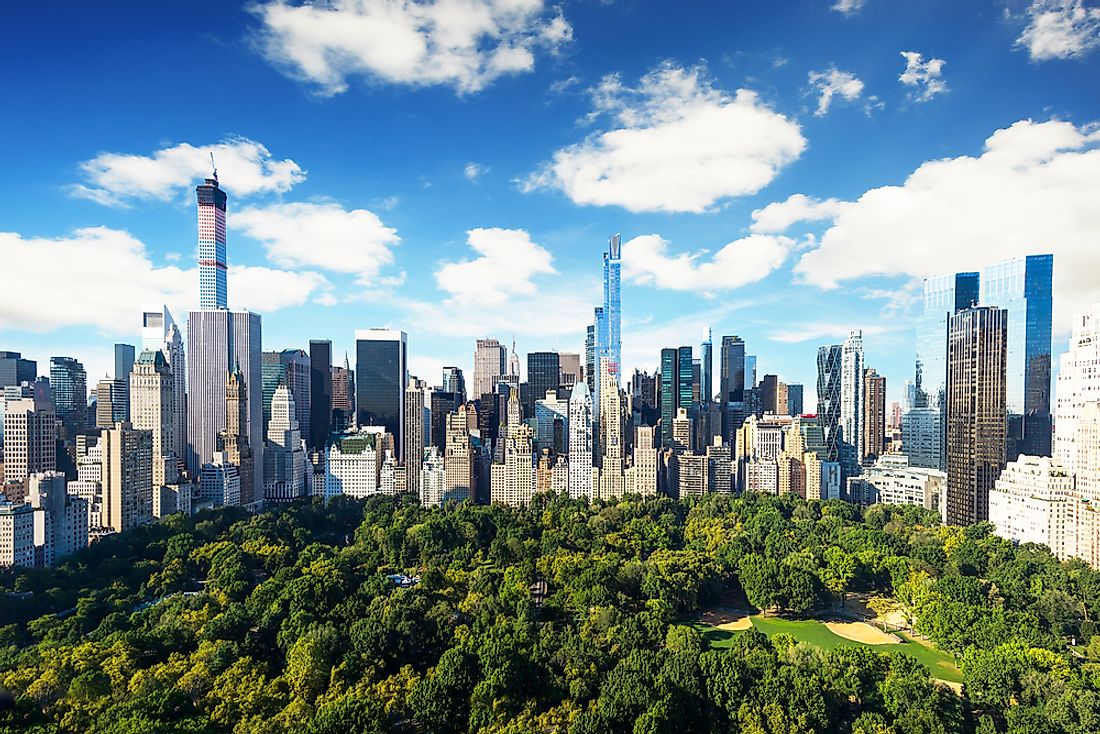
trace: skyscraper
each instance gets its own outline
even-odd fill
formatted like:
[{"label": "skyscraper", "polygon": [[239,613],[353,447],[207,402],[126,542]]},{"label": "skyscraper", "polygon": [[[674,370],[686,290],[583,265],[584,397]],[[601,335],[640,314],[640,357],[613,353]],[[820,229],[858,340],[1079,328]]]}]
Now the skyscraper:
[{"label": "skyscraper", "polygon": [[825,454],[826,460],[837,463],[840,459],[842,347],[838,345],[821,346],[818,351],[817,362],[818,373],[817,384],[817,412],[819,424],[824,434]]},{"label": "skyscraper", "polygon": [[534,417],[534,401],[543,399],[548,391],[555,390],[559,387],[561,380],[560,360],[557,352],[546,351],[542,352],[529,352],[527,356],[527,380],[529,387],[529,404],[524,404],[524,412],[527,417]]},{"label": "skyscraper", "polygon": [[569,478],[568,485],[570,498],[586,497],[592,498],[592,469],[593,465],[592,446],[593,427],[591,395],[586,382],[581,381],[574,385],[569,401]]},{"label": "skyscraper", "polygon": [[[253,440],[249,433],[250,417],[255,415],[250,409],[250,392],[245,385],[245,378],[238,369],[227,376],[224,400],[225,428],[218,434],[217,446],[212,463],[219,467],[224,459],[237,468],[236,472],[230,472],[236,479],[236,492],[221,492],[215,496],[204,492],[205,499],[214,500],[216,504],[233,504],[250,503],[262,496],[264,466],[261,461],[258,467],[252,450],[252,446],[263,447],[263,442],[259,439]],[[216,469],[215,474],[221,481],[225,476],[223,469]],[[241,499],[246,486],[251,495],[246,499]],[[202,472],[204,486],[207,465],[203,464]],[[258,430],[260,423],[254,424]],[[223,483],[217,486],[224,488]]]},{"label": "skyscraper", "polygon": [[87,412],[87,404],[88,396],[85,370],[83,364],[71,357],[51,357],[50,362],[50,382],[57,418],[62,422],[62,437],[69,442],[88,427]]},{"label": "skyscraper", "polygon": [[623,418],[620,392],[613,364],[610,357],[602,357],[600,361],[601,385],[600,435],[599,446],[601,451],[598,494],[601,498],[608,499],[623,496],[625,450],[623,437]]},{"label": "skyscraper", "polygon": [[467,422],[467,414],[464,409],[446,415],[445,456],[445,493],[449,498],[459,501],[474,498],[474,480],[475,472],[473,448]]},{"label": "skyscraper", "polygon": [[174,413],[174,379],[164,355],[160,350],[143,350],[130,374],[130,389],[132,424],[135,430],[149,431],[152,437],[151,454],[151,478],[154,491],[176,480],[177,457],[171,448],[176,444],[175,433],[177,426]]},{"label": "skyscraper", "polygon": [[1053,255],[1045,254],[1013,259],[987,266],[980,273],[980,304],[1000,307],[1008,311],[1008,338],[1006,372],[1006,396],[1008,417],[1008,447],[1007,460],[1013,461],[1021,454],[1036,456],[1050,456],[1052,423],[1050,413]]},{"label": "skyscraper", "polygon": [[427,407],[424,400],[428,389],[425,383],[410,376],[404,394],[404,422],[402,454],[404,458],[407,491],[420,495],[421,470],[424,458],[424,451],[429,442],[425,429]]},{"label": "skyscraper", "polygon": [[316,450],[323,449],[332,430],[332,412],[333,394],[331,374],[331,340],[310,340],[309,346],[310,382],[310,428],[306,436],[310,448]]},{"label": "skyscraper", "polygon": [[305,453],[298,422],[293,391],[284,382],[276,388],[271,403],[271,414],[267,428],[267,443],[264,454],[264,500],[268,502],[285,502],[292,501],[305,495]]},{"label": "skyscraper", "polygon": [[262,381],[263,413],[265,427],[270,418],[271,412],[271,401],[278,384],[285,384],[291,392],[295,404],[296,418],[301,434],[306,437],[310,433],[311,403],[311,365],[309,355],[302,349],[285,349],[278,352],[262,352]]},{"label": "skyscraper", "polygon": [[142,333],[142,350],[160,351],[164,356],[172,377],[172,413],[175,424],[172,432],[171,443],[168,448],[178,461],[184,459],[187,440],[187,413],[186,391],[187,366],[182,334],[165,305],[147,307],[143,310]]},{"label": "skyscraper", "polygon": [[946,519],[949,524],[967,525],[988,519],[988,496],[1005,464],[1006,446],[1006,364],[1009,315],[1006,310],[988,306],[963,309],[950,317],[948,324],[947,362],[947,472]]},{"label": "skyscraper", "polygon": [[224,191],[220,189],[216,171],[196,189],[198,206],[198,257],[200,293],[199,310],[227,309],[227,298],[226,219],[227,197]]},{"label": "skyscraper", "polygon": [[787,408],[787,414],[796,417],[803,414],[803,384],[787,384],[788,395]]},{"label": "skyscraper", "polygon": [[684,408],[688,410],[689,416],[693,415],[693,405],[695,393],[694,384],[694,360],[691,346],[682,346],[678,348],[677,357],[677,408]]},{"label": "skyscraper", "polygon": [[[20,352],[0,351],[0,388],[19,385],[23,382],[33,382],[37,376],[37,364],[34,360],[24,359]],[[51,370],[53,361],[51,359]]]},{"label": "skyscraper", "polygon": [[1100,303],[1089,312],[1074,317],[1068,351],[1061,355],[1057,383],[1054,455],[1071,474],[1077,472],[1077,428],[1086,404],[1100,401]]},{"label": "skyscraper", "polygon": [[582,376],[581,357],[578,353],[559,352],[559,363],[561,374],[561,387],[571,388]]},{"label": "skyscraper", "polygon": [[714,398],[712,374],[713,364],[711,329],[707,328],[706,337],[701,346],[701,361],[702,373],[701,384],[702,402],[707,403],[711,402]]},{"label": "skyscraper", "polygon": [[100,441],[102,456],[101,474],[103,502],[101,518],[103,527],[117,533],[124,532],[140,525],[151,523],[153,519],[152,450],[152,436],[149,431],[135,430],[130,423],[122,422],[102,431]]},{"label": "skyscraper", "polygon": [[848,477],[859,473],[860,455],[863,445],[864,426],[863,421],[863,409],[864,361],[861,331],[853,331],[841,346],[840,442],[841,454],[840,461]]},{"label": "skyscraper", "polygon": [[[217,447],[219,433],[226,429],[226,408],[227,382],[231,372],[240,374],[243,397],[247,406],[246,425],[241,428],[256,467],[263,468],[263,418],[261,350],[261,318],[257,313],[223,310],[190,311],[188,319],[188,437],[187,466],[192,476],[199,476],[203,465],[211,463]],[[241,471],[241,504],[248,505],[262,497],[262,472],[256,471],[250,480]]]},{"label": "skyscraper", "polygon": [[[923,451],[914,466],[928,466],[928,462],[938,457],[940,464],[928,468],[946,469],[946,449],[945,445],[947,360],[946,351],[948,321],[953,314],[979,302],[979,274],[974,271],[926,278],[923,284],[923,304],[917,327],[915,378],[911,409],[933,409],[940,413],[939,421],[930,416],[915,416],[909,422],[913,442],[929,449]],[[917,435],[918,430],[939,430],[935,436]]]},{"label": "skyscraper", "polygon": [[757,357],[754,355],[746,355],[744,359],[744,390],[752,389],[757,387]]},{"label": "skyscraper", "polygon": [[31,474],[56,470],[56,418],[53,406],[47,395],[37,394],[31,397],[7,400],[3,417],[4,457],[4,477],[6,481],[25,481]]},{"label": "skyscraper", "polygon": [[350,368],[347,355],[345,355],[344,367],[332,366],[331,370],[332,392],[332,432],[341,432],[351,428],[355,422],[355,390],[354,373]]},{"label": "skyscraper", "polygon": [[357,361],[356,366],[356,410],[359,426],[381,426],[394,437],[396,450],[400,452],[404,427],[404,393],[407,382],[406,339],[405,331],[373,328],[355,331]]},{"label": "skyscraper", "polygon": [[444,366],[442,376],[442,387],[444,392],[458,393],[461,397],[460,403],[466,402],[466,388],[464,376],[462,370],[455,366]]},{"label": "skyscraper", "polygon": [[610,369],[618,384],[621,379],[621,235],[615,234],[609,238],[608,249],[604,256],[603,284],[604,288],[604,315],[607,328],[606,339],[601,345],[610,361]]},{"label": "skyscraper", "polygon": [[678,405],[678,351],[674,348],[662,348],[661,353],[659,388],[658,392],[661,447],[671,446],[672,440],[672,425],[675,418]]},{"label": "skyscraper", "polygon": [[129,377],[135,361],[135,349],[133,345],[117,343],[114,346],[114,377],[121,389],[116,399],[118,406],[118,420],[125,421],[130,421],[129,382]]},{"label": "skyscraper", "polygon": [[[595,394],[595,379],[596,375],[595,362],[596,340],[595,334],[596,328],[595,324],[589,324],[586,329],[585,350],[585,359],[584,378],[589,387],[590,394]],[[596,309],[597,321],[602,310],[602,306]]]},{"label": "skyscraper", "polygon": [[472,395],[476,397],[496,391],[496,385],[500,377],[506,373],[506,348],[495,339],[477,339],[475,350]]},{"label": "skyscraper", "polygon": [[885,444],[886,390],[886,377],[878,375],[874,368],[865,368],[863,379],[863,441],[861,449],[861,461],[868,459],[877,459],[883,452]]},{"label": "skyscraper", "polygon": [[96,392],[96,426],[100,428],[108,428],[119,422],[124,422],[128,399],[124,393],[123,380],[112,378],[104,378],[97,383]]}]

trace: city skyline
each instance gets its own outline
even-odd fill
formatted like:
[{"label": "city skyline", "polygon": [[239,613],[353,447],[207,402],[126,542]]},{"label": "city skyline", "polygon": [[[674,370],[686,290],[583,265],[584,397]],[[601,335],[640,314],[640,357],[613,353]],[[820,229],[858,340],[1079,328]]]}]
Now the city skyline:
[{"label": "city skyline", "polygon": [[[513,330],[522,353],[553,350],[583,354],[584,330],[601,298],[597,262],[610,234],[622,231],[622,375],[657,367],[661,347],[700,344],[706,332],[741,335],[765,372],[808,387],[805,404],[812,407],[816,348],[862,330],[869,363],[887,378],[888,401],[901,401],[904,380],[911,377],[915,285],[921,276],[980,269],[983,264],[1041,252],[1054,253],[1054,344],[1064,343],[1073,313],[1088,311],[1095,222],[1080,202],[1096,200],[1098,98],[1083,81],[1096,76],[1092,46],[1042,45],[1028,7],[1002,18],[977,7],[924,10],[919,29],[895,29],[885,3],[867,2],[858,13],[842,14],[823,4],[786,26],[766,10],[718,8],[684,10],[678,22],[692,39],[664,38],[631,7],[544,7],[524,20],[528,31],[556,29],[556,41],[526,46],[533,66],[495,75],[476,64],[445,79],[392,77],[371,63],[335,70],[327,83],[306,79],[279,47],[265,5],[252,14],[228,10],[216,34],[195,22],[171,38],[122,38],[67,79],[50,79],[58,100],[39,101],[32,89],[48,68],[17,73],[10,98],[35,102],[47,118],[84,98],[74,87],[113,57],[146,47],[148,62],[126,71],[168,115],[144,116],[111,85],[96,87],[104,98],[79,138],[59,140],[43,155],[51,132],[14,119],[22,144],[9,165],[26,183],[10,189],[1,243],[16,267],[43,257],[51,261],[50,277],[20,279],[32,297],[0,314],[5,346],[45,363],[51,356],[73,356],[84,362],[90,387],[110,368],[112,342],[136,343],[145,304],[166,302],[177,320],[196,307],[193,187],[211,173],[211,152],[228,194],[229,305],[264,315],[264,349],[305,348],[311,338],[331,339],[334,364],[353,351],[355,329],[386,326],[409,333],[409,371],[434,384],[449,363],[468,370],[473,338],[493,337],[510,346]],[[699,123],[689,113],[697,107],[726,119],[730,129],[776,134],[761,181],[744,185],[742,161],[708,128],[696,128],[724,173],[690,187],[647,186],[646,195],[614,175],[600,188],[570,175],[569,162],[609,154],[606,132],[625,132],[644,140]],[[189,71],[169,62],[185,50],[215,67],[233,68],[222,90],[204,90],[217,119],[177,113],[190,103],[174,92]],[[1043,209],[1024,207],[1014,198],[969,210],[970,223],[943,210],[943,201],[1002,176]],[[44,9],[26,7],[5,34],[19,64],[42,55],[18,50],[40,40]],[[371,117],[364,138],[297,135],[307,120],[337,132],[381,104],[391,111]],[[928,226],[883,216],[882,201],[901,197]],[[448,119],[448,133],[419,153],[412,148],[437,119]],[[71,23],[60,24],[57,37],[74,54],[87,44]],[[630,24],[628,37],[597,45],[593,37],[621,22]],[[962,52],[975,42],[998,64],[994,73]],[[501,134],[500,117],[526,125],[520,138]],[[253,109],[278,104],[279,120],[258,119]],[[968,23],[977,30],[940,37],[936,30]],[[146,9],[132,23],[152,23],[161,11]],[[707,24],[730,26],[719,38],[701,31]],[[639,167],[635,178],[678,173]],[[894,243],[886,253],[866,249],[870,241]],[[266,56],[243,41],[270,40]],[[233,100],[244,76],[259,82]],[[659,100],[673,119],[653,116]],[[807,45],[811,25],[825,30]]]}]

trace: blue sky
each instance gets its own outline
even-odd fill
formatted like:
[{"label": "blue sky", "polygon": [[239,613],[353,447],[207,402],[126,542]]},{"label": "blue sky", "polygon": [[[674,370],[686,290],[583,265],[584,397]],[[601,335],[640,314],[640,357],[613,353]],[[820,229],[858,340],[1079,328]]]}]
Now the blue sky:
[{"label": "blue sky", "polygon": [[894,3],[881,0],[787,3],[452,0],[433,3],[338,0],[323,8],[197,1],[186,3],[25,3],[2,10],[5,194],[0,210],[0,241],[6,296],[0,303],[0,349],[20,350],[46,367],[51,354],[83,359],[91,381],[105,372],[113,341],[138,342],[142,304],[166,301],[180,322],[197,299],[194,190],[213,150],[229,200],[230,303],[262,312],[265,349],[305,347],[309,338],[331,338],[337,355],[351,348],[355,328],[387,326],[408,331],[411,370],[434,383],[444,363],[469,369],[476,336],[516,339],[520,350],[582,351],[586,323],[600,298],[601,252],[610,233],[623,233],[624,368],[655,368],[661,346],[698,345],[705,329],[744,337],[764,372],[807,384],[807,410],[812,408],[816,348],[863,328],[867,363],[887,376],[891,400],[911,375],[919,278],[1029,253],[1055,252],[1055,354],[1063,351],[1069,316],[1100,299],[1100,10],[1092,0]]}]

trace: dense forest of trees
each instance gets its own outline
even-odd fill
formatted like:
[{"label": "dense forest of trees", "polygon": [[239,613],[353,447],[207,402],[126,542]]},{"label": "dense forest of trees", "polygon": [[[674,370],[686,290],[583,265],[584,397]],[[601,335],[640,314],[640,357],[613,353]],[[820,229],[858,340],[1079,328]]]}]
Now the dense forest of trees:
[{"label": "dense forest of trees", "polygon": [[[397,499],[301,504],[254,516],[230,509],[179,517],[99,542],[54,568],[0,573],[0,732],[311,732],[559,732],[563,734],[689,732],[914,734],[920,732],[1100,732],[1100,574],[1077,562],[1059,563],[1044,547],[1016,547],[990,534],[988,525],[947,529],[920,508],[809,502],[792,497],[712,495],[690,503],[654,497],[593,505],[549,496],[524,509],[464,505],[430,510]],[[787,615],[825,608],[850,591],[892,596],[917,630],[957,657],[965,679],[962,695],[930,679],[928,671],[908,655],[855,647],[828,651],[751,631],[739,633],[730,649],[712,649],[688,621],[699,608],[743,595],[753,605]],[[393,574],[419,577],[413,585]]]}]

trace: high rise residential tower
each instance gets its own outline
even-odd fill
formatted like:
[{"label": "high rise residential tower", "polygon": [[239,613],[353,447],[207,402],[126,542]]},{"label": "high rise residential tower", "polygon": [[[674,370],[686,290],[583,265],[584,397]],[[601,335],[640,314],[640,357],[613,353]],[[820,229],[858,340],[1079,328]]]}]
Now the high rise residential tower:
[{"label": "high rise residential tower", "polygon": [[198,258],[200,293],[199,310],[227,309],[226,217],[227,197],[224,191],[220,189],[216,171],[196,189],[198,205]]},{"label": "high rise residential tower", "polygon": [[496,391],[496,384],[506,370],[506,351],[504,346],[500,344],[497,339],[477,339],[474,356],[474,367],[472,385],[472,396],[476,397]]},{"label": "high rise residential tower", "polygon": [[986,306],[964,309],[952,315],[948,323],[947,364],[947,474],[946,519],[949,524],[967,525],[988,519],[989,493],[1005,465],[1006,447],[1006,370],[1009,318],[1007,310]]},{"label": "high rise residential tower", "polygon": [[164,356],[172,377],[172,412],[174,423],[172,434],[168,448],[176,458],[182,460],[185,456],[185,448],[187,441],[186,388],[187,366],[182,334],[167,307],[160,305],[143,308],[142,322],[142,351],[160,351]]}]

